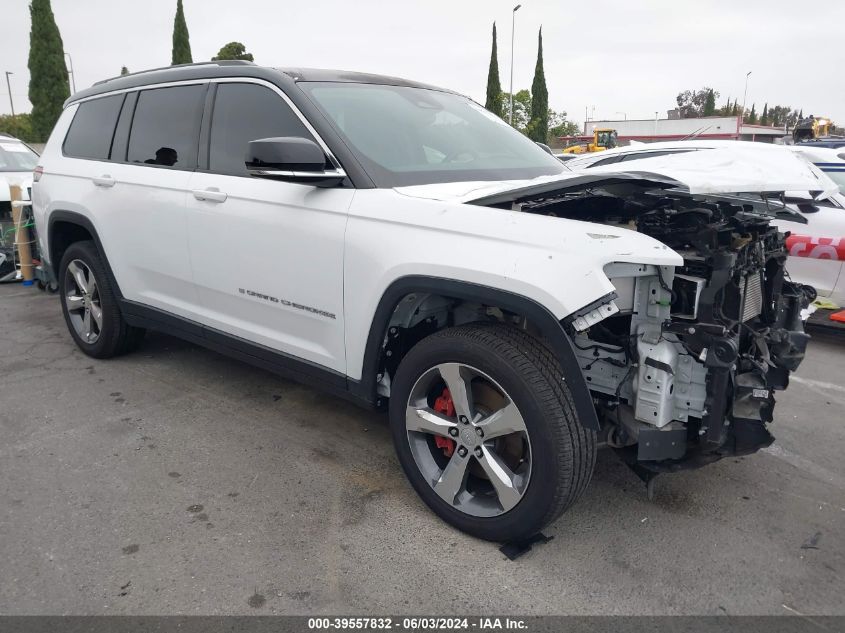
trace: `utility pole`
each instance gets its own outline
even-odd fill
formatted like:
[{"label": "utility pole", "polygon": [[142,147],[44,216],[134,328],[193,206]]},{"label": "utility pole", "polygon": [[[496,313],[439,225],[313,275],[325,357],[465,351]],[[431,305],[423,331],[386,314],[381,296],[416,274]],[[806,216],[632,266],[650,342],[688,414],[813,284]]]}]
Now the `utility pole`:
[{"label": "utility pole", "polygon": [[9,76],[15,73],[8,71],[5,72],[9,95],[11,111],[11,115],[14,117],[15,115],[13,101],[12,92],[11,90]]},{"label": "utility pole", "polygon": [[74,93],[76,93],[75,80],[75,75],[73,67],[72,57],[69,53],[65,53],[65,55],[68,59],[70,63],[70,67],[69,72],[71,79],[71,85]]},{"label": "utility pole", "polygon": [[743,104],[742,111],[740,114],[741,119],[740,119],[743,124],[744,122],[745,111],[746,105],[747,92],[748,84],[748,79],[752,72],[753,71],[748,71],[746,75],[745,82],[745,86]]},{"label": "utility pole", "polygon": [[513,126],[514,113],[513,86],[514,51],[515,21],[515,13],[521,8],[521,4],[517,4],[512,11],[512,38],[511,57],[510,80],[510,125]]}]

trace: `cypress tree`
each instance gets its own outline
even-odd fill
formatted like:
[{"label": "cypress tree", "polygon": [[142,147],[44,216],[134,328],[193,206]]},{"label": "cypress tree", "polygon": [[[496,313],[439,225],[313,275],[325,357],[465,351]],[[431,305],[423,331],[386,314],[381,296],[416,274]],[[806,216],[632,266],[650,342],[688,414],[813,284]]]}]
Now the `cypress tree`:
[{"label": "cypress tree", "polygon": [[756,104],[752,104],[752,108],[747,118],[747,123],[752,124],[756,124],[757,122],[757,116],[756,112],[755,107]]},{"label": "cypress tree", "polygon": [[33,138],[42,141],[46,140],[62,111],[64,101],[70,96],[68,74],[65,64],[62,39],[51,8],[50,0],[32,0],[30,7],[31,25],[28,67],[30,72],[29,99],[32,104],[31,123]]},{"label": "cypress tree", "polygon": [[172,42],[172,65],[192,63],[192,58],[189,38],[189,34],[184,15],[182,0],[177,0],[177,6],[174,24]]},{"label": "cypress tree", "polygon": [[760,124],[763,125],[769,125],[769,121],[767,103],[764,104],[764,109],[760,120]]},{"label": "cypress tree", "polygon": [[532,88],[531,114],[528,129],[528,137],[537,142],[546,143],[548,134],[548,93],[544,73],[543,63],[542,32],[541,27],[538,38],[538,54]]},{"label": "cypress tree", "polygon": [[703,109],[703,116],[711,116],[715,114],[716,109],[715,98],[715,94],[713,89],[709,89],[706,96],[705,103]]},{"label": "cypress tree", "polygon": [[492,35],[492,47],[490,63],[488,72],[487,89],[485,108],[500,117],[503,117],[503,98],[499,75],[497,56],[497,36],[496,25],[494,21]]},{"label": "cypress tree", "polygon": [[121,76],[129,74],[129,71],[127,67],[122,65],[120,73]]}]

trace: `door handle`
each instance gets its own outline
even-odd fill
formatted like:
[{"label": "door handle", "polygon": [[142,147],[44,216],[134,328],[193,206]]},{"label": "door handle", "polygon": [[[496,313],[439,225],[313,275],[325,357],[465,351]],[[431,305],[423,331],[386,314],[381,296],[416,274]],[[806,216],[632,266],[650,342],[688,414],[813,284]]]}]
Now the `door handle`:
[{"label": "door handle", "polygon": [[219,191],[217,188],[208,188],[203,190],[193,190],[192,193],[195,198],[200,201],[207,201],[220,203],[226,201],[227,197],[227,193]]},{"label": "door handle", "polygon": [[100,177],[96,177],[92,178],[92,181],[95,186],[102,187],[111,187],[115,185],[115,179],[109,175],[104,175]]}]

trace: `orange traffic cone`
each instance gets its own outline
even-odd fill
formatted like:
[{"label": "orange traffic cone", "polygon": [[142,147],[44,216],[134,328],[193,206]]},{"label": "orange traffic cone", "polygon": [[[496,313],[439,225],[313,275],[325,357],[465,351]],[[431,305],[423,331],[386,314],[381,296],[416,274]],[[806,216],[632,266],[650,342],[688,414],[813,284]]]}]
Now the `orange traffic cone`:
[{"label": "orange traffic cone", "polygon": [[838,322],[845,323],[845,310],[841,310],[830,315],[830,320]]}]

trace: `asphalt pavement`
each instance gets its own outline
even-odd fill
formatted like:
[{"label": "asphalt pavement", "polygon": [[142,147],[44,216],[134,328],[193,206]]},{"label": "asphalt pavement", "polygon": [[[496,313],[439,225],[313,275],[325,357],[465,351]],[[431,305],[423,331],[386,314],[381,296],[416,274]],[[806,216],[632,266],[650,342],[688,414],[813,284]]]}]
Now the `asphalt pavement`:
[{"label": "asphalt pavement", "polygon": [[788,391],[778,395],[773,447],[752,456],[725,460],[700,470],[661,477],[654,502],[648,502],[642,483],[609,452],[600,452],[596,472],[584,498],[544,532],[555,539],[510,562],[494,545],[459,533],[430,513],[407,484],[393,453],[386,417],[162,334],[149,334],[140,351],[118,359],[97,362],[78,351],[67,334],[57,298],[19,285],[2,285],[0,299],[0,614],[578,614],[845,614],[845,335],[817,334]]}]

